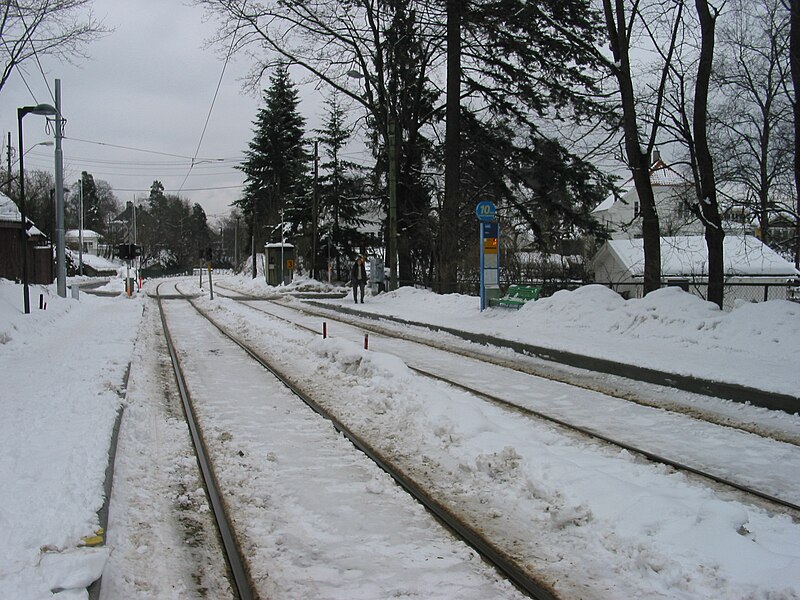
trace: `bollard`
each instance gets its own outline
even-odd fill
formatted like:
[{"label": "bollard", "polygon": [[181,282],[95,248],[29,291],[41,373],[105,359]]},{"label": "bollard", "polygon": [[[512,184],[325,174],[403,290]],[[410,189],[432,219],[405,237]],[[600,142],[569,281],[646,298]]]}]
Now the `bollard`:
[{"label": "bollard", "polygon": [[327,337],[327,323],[325,322],[323,322],[323,326],[322,331],[323,339],[326,339]]},{"label": "bollard", "polygon": [[42,310],[44,309],[44,298],[43,294],[40,294],[39,303],[39,309]]},{"label": "bollard", "polygon": [[368,350],[368,345],[369,335],[367,334],[365,334],[364,339],[364,349],[367,350]]}]

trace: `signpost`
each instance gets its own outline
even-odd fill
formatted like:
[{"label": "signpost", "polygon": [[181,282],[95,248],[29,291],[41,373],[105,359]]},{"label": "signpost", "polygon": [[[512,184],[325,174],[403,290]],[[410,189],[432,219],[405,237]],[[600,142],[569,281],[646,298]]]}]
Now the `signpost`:
[{"label": "signpost", "polygon": [[493,202],[487,200],[478,203],[475,210],[477,216],[480,221],[480,311],[486,309],[487,301],[500,296],[499,277],[499,223],[496,219],[496,207]]},{"label": "signpost", "polygon": [[116,255],[121,259],[126,260],[126,268],[125,289],[128,297],[131,297],[133,290],[133,278],[130,277],[130,272],[131,262],[141,255],[141,247],[135,244],[122,244],[117,246],[117,251]]}]

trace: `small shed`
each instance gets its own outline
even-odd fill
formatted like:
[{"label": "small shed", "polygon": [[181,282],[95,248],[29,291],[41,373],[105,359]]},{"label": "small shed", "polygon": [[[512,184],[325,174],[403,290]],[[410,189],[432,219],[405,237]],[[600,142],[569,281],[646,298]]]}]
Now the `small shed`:
[{"label": "small shed", "polygon": [[65,231],[65,246],[76,251],[80,250],[81,237],[83,245],[82,252],[97,255],[98,252],[101,235],[93,230],[88,230],[84,229],[81,236],[81,231],[77,229],[74,229]]},{"label": "small shed", "polygon": [[[783,258],[755,237],[748,235],[729,235],[724,238],[723,246],[726,290],[725,295],[726,308],[732,306],[736,298],[753,299],[753,292],[748,286],[775,286],[776,295],[770,295],[770,299],[779,298],[785,299],[788,288],[782,286],[796,279],[800,274],[793,264]],[[598,283],[614,284],[615,289],[627,297],[636,297],[641,295],[644,267],[643,239],[611,239],[604,244],[590,262],[589,268]],[[669,285],[678,285],[701,296],[708,281],[708,263],[706,242],[703,236],[661,237],[662,279]]]},{"label": "small shed", "polygon": [[[0,191],[0,277],[17,281],[22,280],[22,259],[20,239],[22,232],[22,223],[21,214],[15,202]],[[24,232],[28,277],[28,282],[39,284],[49,284],[53,282],[54,276],[53,249],[46,236],[28,220],[30,227]]]},{"label": "small shed", "polygon": [[265,244],[266,273],[266,281],[269,285],[276,286],[283,284],[288,284],[292,281],[295,268],[295,246],[289,243],[284,242],[282,243],[269,243]]}]

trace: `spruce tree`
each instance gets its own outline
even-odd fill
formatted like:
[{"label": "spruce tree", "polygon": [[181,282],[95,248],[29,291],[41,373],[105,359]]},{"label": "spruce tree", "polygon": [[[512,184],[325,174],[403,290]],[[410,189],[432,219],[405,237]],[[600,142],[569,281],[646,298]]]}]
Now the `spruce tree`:
[{"label": "spruce tree", "polygon": [[307,193],[308,181],[305,175],[308,157],[303,145],[305,119],[298,112],[298,93],[286,69],[276,69],[270,78],[270,86],[264,93],[264,106],[260,109],[254,122],[254,136],[245,154],[246,158],[240,168],[246,175],[243,197],[234,203],[240,208],[248,223],[250,241],[255,243],[255,249],[262,247],[264,241],[272,236],[263,232],[264,226],[274,233],[275,241],[280,240],[279,226],[284,218],[295,233],[308,227],[311,220],[311,196]]},{"label": "spruce tree", "polygon": [[346,275],[347,265],[355,259],[362,236],[358,228],[365,223],[363,216],[370,210],[366,178],[363,167],[343,159],[342,151],[350,140],[352,130],[347,127],[345,120],[345,111],[336,96],[326,100],[327,112],[324,129],[318,131],[322,150],[327,160],[320,165],[323,174],[320,178],[318,191],[320,222],[320,238],[319,253],[325,257],[329,255],[334,264],[337,279],[343,279]]},{"label": "spruce tree", "polygon": [[81,173],[81,178],[77,181],[73,190],[72,201],[75,210],[76,218],[75,224],[76,228],[80,226],[80,205],[82,201],[83,219],[83,229],[101,232],[104,230],[102,218],[100,211],[99,200],[94,179],[92,175],[85,171]]}]

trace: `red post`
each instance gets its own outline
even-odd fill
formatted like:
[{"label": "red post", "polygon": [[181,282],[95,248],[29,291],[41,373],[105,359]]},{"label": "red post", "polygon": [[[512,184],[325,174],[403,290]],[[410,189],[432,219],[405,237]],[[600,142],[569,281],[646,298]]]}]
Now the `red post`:
[{"label": "red post", "polygon": [[364,349],[367,350],[368,350],[368,342],[369,338],[368,334],[365,334],[364,341]]},{"label": "red post", "polygon": [[327,324],[328,323],[324,322],[323,323],[322,333],[323,339],[326,339],[327,337]]}]

